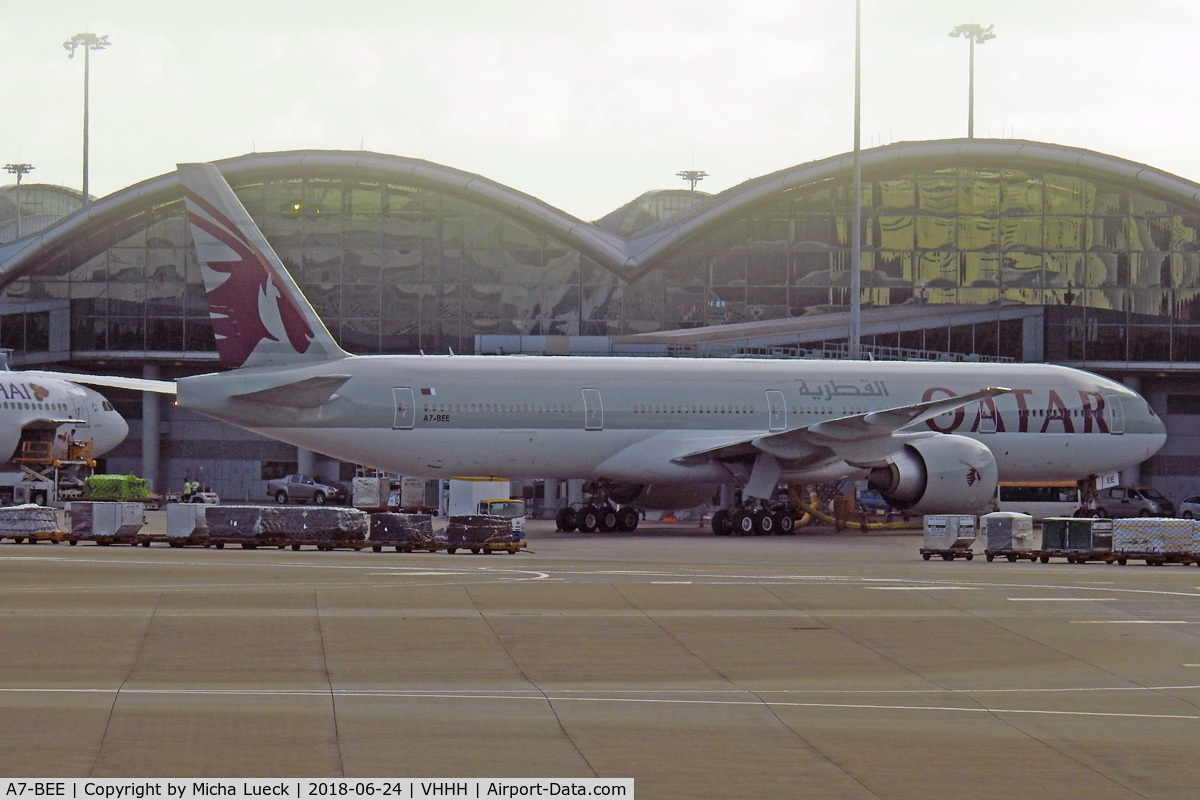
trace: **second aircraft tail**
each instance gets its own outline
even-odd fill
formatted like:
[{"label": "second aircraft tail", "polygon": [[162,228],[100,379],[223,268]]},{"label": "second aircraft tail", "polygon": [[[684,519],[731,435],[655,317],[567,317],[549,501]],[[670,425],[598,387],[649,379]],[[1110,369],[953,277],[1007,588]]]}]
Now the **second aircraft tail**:
[{"label": "second aircraft tail", "polygon": [[183,184],[186,213],[204,278],[213,330],[222,366],[229,368],[284,365],[328,360],[347,356],[329,333],[253,220],[215,166],[201,163],[177,166]]}]

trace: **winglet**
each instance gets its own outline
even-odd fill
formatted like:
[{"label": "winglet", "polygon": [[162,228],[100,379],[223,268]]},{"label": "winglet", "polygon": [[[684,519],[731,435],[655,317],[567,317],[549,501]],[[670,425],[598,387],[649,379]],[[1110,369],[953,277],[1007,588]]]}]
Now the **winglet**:
[{"label": "winglet", "polygon": [[216,167],[210,164],[180,164],[178,169],[183,186],[187,218],[203,273],[212,324],[222,366],[229,368],[284,365],[346,357],[346,353],[338,346],[245,209]]}]

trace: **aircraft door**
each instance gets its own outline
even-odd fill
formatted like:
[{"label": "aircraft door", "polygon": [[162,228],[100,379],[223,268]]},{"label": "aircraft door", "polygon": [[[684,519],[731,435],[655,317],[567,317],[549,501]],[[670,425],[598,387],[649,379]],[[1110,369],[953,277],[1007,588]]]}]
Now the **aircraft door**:
[{"label": "aircraft door", "polygon": [[766,395],[769,418],[769,431],[781,431],[786,429],[786,405],[782,391],[774,390],[767,390]]},{"label": "aircraft door", "polygon": [[1115,394],[1107,394],[1105,397],[1105,405],[1109,415],[1109,432],[1115,435],[1124,433],[1124,417],[1122,400],[1120,396]]},{"label": "aircraft door", "polygon": [[603,430],[603,410],[600,390],[592,388],[586,388],[582,390],[585,417],[584,422],[585,430]]},{"label": "aircraft door", "polygon": [[410,429],[414,428],[416,411],[414,392],[412,388],[405,387],[401,388],[393,388],[394,402],[394,416],[393,429]]}]

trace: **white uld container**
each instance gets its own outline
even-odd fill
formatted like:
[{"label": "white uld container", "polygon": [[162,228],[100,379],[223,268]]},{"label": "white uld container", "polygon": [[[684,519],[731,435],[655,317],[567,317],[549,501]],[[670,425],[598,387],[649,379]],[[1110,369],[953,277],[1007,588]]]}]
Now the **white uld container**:
[{"label": "white uld container", "polygon": [[978,533],[976,516],[970,515],[946,515],[925,515],[923,519],[924,523],[924,549],[936,550],[968,549],[975,542]]},{"label": "white uld container", "polygon": [[207,533],[207,525],[205,512],[209,505],[194,503],[172,503],[167,505],[167,538],[188,538],[194,535],[203,535]]},{"label": "white uld container", "polygon": [[72,532],[99,537],[126,537],[136,535],[145,524],[144,513],[145,509],[144,504],[133,502],[72,502],[69,506],[69,514],[71,518]]},{"label": "white uld container", "polygon": [[993,551],[1029,552],[1035,548],[1033,519],[1031,515],[1014,512],[993,512],[980,517],[980,537],[986,541],[986,550]]}]

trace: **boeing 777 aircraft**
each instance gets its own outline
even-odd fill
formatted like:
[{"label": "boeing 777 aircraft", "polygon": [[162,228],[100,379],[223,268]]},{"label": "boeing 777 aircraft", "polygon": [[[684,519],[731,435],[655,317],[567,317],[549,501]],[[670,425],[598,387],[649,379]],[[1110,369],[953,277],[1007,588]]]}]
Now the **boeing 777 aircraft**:
[{"label": "boeing 777 aircraft", "polygon": [[352,356],[337,345],[217,169],[210,164],[180,165],[187,215],[204,277],[223,372],[179,379],[180,405],[291,444],[405,475],[586,478],[600,487],[599,503],[590,509],[612,528],[636,527],[635,505],[676,508],[695,506],[722,484],[741,486],[742,505],[717,513],[716,532],[790,530],[791,510],[774,502],[780,484],[867,478],[895,505],[921,512],[973,512],[989,504],[998,480],[1078,480],[1140,463],[1165,443],[1165,427],[1142,397],[1121,384],[1086,372],[1042,364],[486,356]]}]

